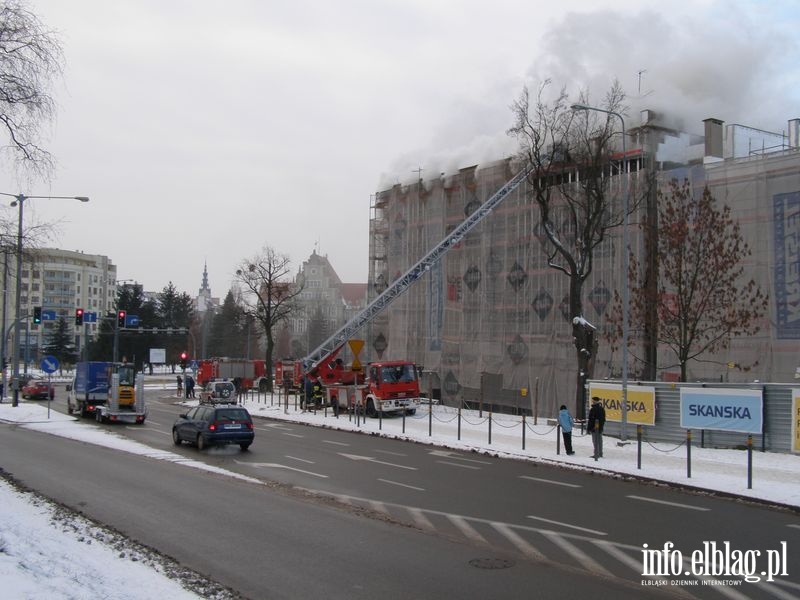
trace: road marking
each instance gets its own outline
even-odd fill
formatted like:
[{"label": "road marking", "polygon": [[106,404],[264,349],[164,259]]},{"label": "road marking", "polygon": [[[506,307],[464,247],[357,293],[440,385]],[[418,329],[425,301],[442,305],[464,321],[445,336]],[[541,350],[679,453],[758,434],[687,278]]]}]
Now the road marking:
[{"label": "road marking", "polygon": [[709,511],[712,509],[679,503],[667,501],[644,497],[633,495],[629,495],[626,497],[633,499],[649,502],[665,505],[699,511]]},{"label": "road marking", "polygon": [[386,454],[394,456],[405,457],[407,456],[407,454],[396,452],[381,450],[375,450],[375,452],[380,453]]},{"label": "road marking", "polygon": [[370,501],[371,508],[375,511],[388,516],[389,512],[385,504],[379,501]]},{"label": "road marking", "polygon": [[[641,560],[635,560],[617,548],[613,543],[601,540],[594,540],[593,543],[598,547],[604,550],[610,555],[626,566],[633,569],[637,573],[641,573],[643,565]],[[669,581],[662,577],[648,576],[648,579],[654,579],[660,581]]]},{"label": "road marking", "polygon": [[575,488],[579,488],[583,486],[574,484],[552,480],[523,475],[519,478],[535,481],[568,487]]},{"label": "road marking", "polygon": [[412,516],[416,524],[422,529],[426,531],[435,531],[436,529],[432,523],[420,508],[407,508],[408,511]]},{"label": "road marking", "polygon": [[281,423],[272,423],[270,424],[265,424],[265,427],[267,427],[275,429],[284,429],[290,431],[294,428],[288,427]]},{"label": "road marking", "polygon": [[787,527],[795,528],[800,529],[800,525],[796,524],[788,524]]},{"label": "road marking", "polygon": [[351,445],[349,444],[336,441],[328,440],[322,440],[324,444],[325,443],[336,445],[349,447]]},{"label": "road marking", "polygon": [[511,528],[508,524],[497,522],[491,523],[492,527],[508,539],[520,552],[527,557],[534,560],[542,560],[546,557],[543,554]]},{"label": "road marking", "polygon": [[[152,426],[152,424],[148,423],[147,431],[153,431],[166,435],[171,435],[171,432],[167,432]],[[139,430],[141,430],[141,426],[126,426],[126,429]]]},{"label": "road marking", "polygon": [[487,540],[474,528],[469,524],[465,518],[455,515],[447,515],[447,518],[469,539],[482,544],[488,545]]},{"label": "road marking", "polygon": [[366,461],[404,469],[411,470],[419,470],[415,467],[408,466],[396,464],[378,460],[372,457],[356,455],[349,454],[343,453],[338,453],[340,455],[355,461]]},{"label": "road marking", "polygon": [[242,461],[234,461],[238,464],[252,466],[258,468],[273,468],[290,470],[321,478],[327,478],[330,476],[288,466],[275,463],[253,463]]},{"label": "road marking", "polygon": [[303,438],[304,436],[300,434],[296,434],[285,432],[280,432],[284,435],[299,438]]},{"label": "road marking", "polygon": [[379,478],[378,481],[380,481],[389,484],[411,489],[418,491],[427,491],[423,488],[422,488],[402,483],[384,479]]},{"label": "road marking", "polygon": [[288,455],[285,455],[286,458],[302,462],[309,464],[315,464],[315,462],[313,461],[308,460]]},{"label": "road marking", "polygon": [[607,576],[613,576],[608,570],[578,547],[567,540],[555,532],[547,531],[542,534],[571,556],[580,564],[595,573]]},{"label": "road marking", "polygon": [[444,450],[435,450],[428,453],[433,456],[455,459],[479,464],[491,465],[491,462],[464,457],[453,452]]},{"label": "road marking", "polygon": [[446,461],[442,461],[440,460],[435,462],[437,462],[437,463],[464,468],[469,469],[475,470],[479,470],[482,468],[476,466],[460,464],[461,463],[454,463]]},{"label": "road marking", "polygon": [[608,535],[607,533],[566,523],[535,516],[529,515],[528,514],[527,518],[534,520],[540,521],[564,527],[586,532],[604,536]]}]

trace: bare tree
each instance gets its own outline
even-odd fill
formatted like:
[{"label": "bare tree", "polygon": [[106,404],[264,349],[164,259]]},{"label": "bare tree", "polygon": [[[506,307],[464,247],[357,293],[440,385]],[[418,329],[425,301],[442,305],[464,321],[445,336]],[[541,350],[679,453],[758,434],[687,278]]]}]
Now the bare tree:
[{"label": "bare tree", "polygon": [[[280,254],[268,246],[264,246],[259,254],[242,262],[236,272],[236,279],[243,287],[243,299],[245,310],[261,327],[266,339],[266,352],[265,357],[267,368],[272,367],[275,344],[275,334],[279,325],[291,315],[295,308],[294,300],[302,291],[302,287],[293,286],[290,277],[290,260],[288,256]],[[270,379],[268,389],[272,392],[272,383]]]},{"label": "bare tree", "polygon": [[[536,100],[531,99],[527,87],[512,107],[516,123],[508,132],[518,139],[520,146],[520,156],[529,170],[527,189],[533,201],[538,205],[542,228],[546,235],[549,266],[565,274],[569,280],[569,311],[577,360],[576,414],[582,417],[585,411],[583,392],[586,379],[592,375],[597,346],[596,328],[584,318],[583,304],[584,300],[583,285],[593,270],[595,249],[606,240],[609,230],[620,226],[624,220],[624,205],[619,185],[613,191],[610,186],[616,175],[624,170],[624,162],[612,155],[616,149],[613,137],[619,135],[617,118],[594,111],[573,112],[567,94],[563,88],[552,101],[545,100],[545,95],[550,89],[550,82],[546,81],[540,86]],[[607,94],[600,108],[617,113],[624,113],[624,93],[616,82]],[[628,211],[633,213],[639,202],[632,192]],[[580,102],[588,102],[583,94]]]},{"label": "bare tree", "polygon": [[[688,179],[681,183],[673,178],[666,189],[658,192],[658,232],[656,256],[658,266],[657,289],[653,291],[641,281],[638,257],[631,256],[629,271],[631,286],[631,321],[634,328],[642,327],[649,309],[654,306],[658,315],[657,341],[673,352],[681,371],[680,380],[686,382],[688,362],[728,348],[732,336],[755,334],[759,329],[758,321],[767,311],[768,297],[753,280],[742,281],[743,261],[752,253],[742,236],[738,222],[733,220],[729,206],[717,207],[713,196],[707,186],[700,195],[694,193]],[[618,343],[621,332],[618,318],[611,333],[611,343]],[[746,370],[753,365],[738,365],[739,369]],[[615,304],[621,301],[616,295]]]},{"label": "bare tree", "polygon": [[19,0],[4,0],[0,6],[0,121],[8,136],[8,141],[3,150],[12,157],[17,165],[38,175],[46,177],[52,172],[54,161],[52,155],[40,146],[41,127],[54,119],[55,113],[55,102],[50,93],[52,82],[62,74],[63,56],[61,46],[53,31],[47,30],[38,17]]}]

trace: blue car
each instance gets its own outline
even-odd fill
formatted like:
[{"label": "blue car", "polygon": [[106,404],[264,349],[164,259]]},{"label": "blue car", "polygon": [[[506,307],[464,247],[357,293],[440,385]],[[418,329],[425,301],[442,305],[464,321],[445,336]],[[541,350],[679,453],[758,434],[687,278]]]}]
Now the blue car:
[{"label": "blue car", "polygon": [[179,445],[184,441],[195,444],[199,450],[215,445],[238,444],[243,451],[248,450],[254,439],[254,428],[251,416],[245,408],[233,405],[225,406],[200,405],[179,416],[173,426],[172,433],[174,445]]}]

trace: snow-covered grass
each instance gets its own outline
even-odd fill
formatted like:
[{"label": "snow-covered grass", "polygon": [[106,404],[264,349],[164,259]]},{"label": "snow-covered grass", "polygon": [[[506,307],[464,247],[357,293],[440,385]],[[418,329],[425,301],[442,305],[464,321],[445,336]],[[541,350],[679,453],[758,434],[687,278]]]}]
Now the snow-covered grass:
[{"label": "snow-covered grass", "polygon": [[[692,447],[692,478],[687,478],[686,445],[644,444],[642,448],[642,470],[637,469],[637,446],[634,442],[618,446],[616,438],[605,438],[603,459],[593,460],[590,436],[573,431],[574,456],[556,453],[557,428],[542,418],[537,425],[530,418],[524,423],[525,445],[523,450],[522,418],[508,415],[492,415],[491,444],[489,440],[489,414],[463,410],[460,417],[453,408],[434,406],[432,414],[426,405],[413,416],[363,420],[343,414],[337,419],[330,411],[306,412],[295,409],[295,399],[291,396],[288,406],[278,404],[279,397],[252,396],[243,403],[254,416],[406,439],[463,451],[476,452],[622,476],[642,477],[799,508],[800,504],[800,455],[753,452],[753,488],[747,489],[747,454],[743,451]],[[4,598],[89,598],[102,597],[118,599],[199,597],[181,587],[179,581],[187,582],[191,589],[204,598],[225,598],[227,593],[191,574],[131,542],[29,492],[19,491],[0,480],[0,569]],[[139,443],[109,431],[47,409],[47,404],[22,402],[16,407],[0,403],[0,421],[19,423],[23,427],[162,460],[254,481],[247,477]],[[80,565],[69,558],[78,551],[89,557]],[[97,579],[95,565],[102,564],[109,577]],[[174,391],[174,387],[160,383],[149,388]]]}]

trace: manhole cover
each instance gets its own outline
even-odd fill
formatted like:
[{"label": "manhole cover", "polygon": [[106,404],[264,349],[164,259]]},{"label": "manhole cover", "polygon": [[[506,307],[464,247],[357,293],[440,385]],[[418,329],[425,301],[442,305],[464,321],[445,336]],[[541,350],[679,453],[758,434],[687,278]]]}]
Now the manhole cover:
[{"label": "manhole cover", "polygon": [[514,566],[514,562],[506,559],[492,558],[477,558],[469,561],[469,564],[474,567],[484,569],[504,569]]}]

